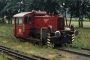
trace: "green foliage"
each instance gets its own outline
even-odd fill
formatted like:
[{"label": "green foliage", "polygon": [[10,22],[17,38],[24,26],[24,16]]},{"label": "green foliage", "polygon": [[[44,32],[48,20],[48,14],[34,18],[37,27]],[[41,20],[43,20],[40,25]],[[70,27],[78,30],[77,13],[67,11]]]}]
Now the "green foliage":
[{"label": "green foliage", "polygon": [[[1,3],[0,10],[3,15],[8,14],[5,12],[11,13],[11,15],[13,15],[19,12],[18,11],[20,8],[21,10],[19,11],[25,11],[38,10],[42,10],[46,11],[51,14],[55,14],[53,13],[58,10],[61,11],[63,9],[64,11],[64,8],[69,8],[69,13],[72,14],[74,15],[72,16],[79,16],[80,13],[79,10],[83,12],[83,14],[85,14],[88,16],[89,16],[89,13],[87,13],[87,15],[86,12],[90,12],[89,10],[90,8],[89,9],[90,5],[88,1],[80,0],[76,1],[78,0],[3,0],[5,1],[1,0],[0,1],[0,5]],[[61,7],[59,6],[63,6],[63,8]],[[65,5],[62,4],[65,3]]]},{"label": "green foliage", "polygon": [[4,19],[2,17],[0,20],[0,24],[5,24],[6,23]]},{"label": "green foliage", "polygon": [[60,6],[58,0],[33,0],[30,6],[31,10],[39,10],[46,11],[51,14],[53,14],[55,11],[60,9]]},{"label": "green foliage", "polygon": [[7,60],[11,59],[16,60],[14,58],[8,55],[3,52],[0,52],[0,60]]},{"label": "green foliage", "polygon": [[10,39],[11,38],[15,37],[13,35],[13,27],[12,26],[14,25],[9,24],[11,25],[7,24],[0,24],[0,26],[2,26],[0,29],[0,36],[9,37],[10,35]]},{"label": "green foliage", "polygon": [[79,34],[76,38],[75,36],[75,39],[72,45],[78,47],[82,48],[80,47],[89,48],[90,48],[90,36],[89,29],[81,29],[83,28],[79,29],[78,28]]},{"label": "green foliage", "polygon": [[[80,17],[78,18],[86,17],[90,19],[90,4],[88,0],[0,0],[0,5],[1,3],[0,8],[0,15],[3,19],[3,15],[4,17],[6,14],[8,21],[11,21],[11,17],[12,18],[14,14],[16,14],[20,12],[30,11],[35,10],[40,10],[45,11],[50,14],[53,15],[58,14],[58,13],[62,15],[66,16],[66,10],[68,11],[68,12],[71,16],[72,17]],[[66,8],[67,8],[69,9],[66,9]]]},{"label": "green foliage", "polygon": [[[6,1],[5,2],[1,2],[2,4],[4,4],[5,6],[3,6],[4,8],[2,8],[1,12],[3,15],[8,15],[8,13],[12,14],[12,15],[18,12],[19,9],[20,9],[20,13],[21,11],[31,11],[31,10],[44,10],[44,11],[47,11],[49,13],[53,14],[56,10],[60,10],[60,4],[59,3],[60,1],[57,0],[19,0],[19,1],[16,1],[16,0],[11,0],[10,2],[9,0]],[[15,12],[16,10],[17,12]],[[5,5],[6,4],[6,5]]]}]

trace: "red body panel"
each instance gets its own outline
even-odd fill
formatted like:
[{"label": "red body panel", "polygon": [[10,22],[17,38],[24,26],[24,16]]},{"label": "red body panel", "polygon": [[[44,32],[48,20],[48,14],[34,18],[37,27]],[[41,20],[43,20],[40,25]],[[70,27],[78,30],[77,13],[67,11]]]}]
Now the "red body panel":
[{"label": "red body panel", "polygon": [[34,18],[34,24],[35,28],[39,28],[48,27],[48,25],[52,25],[52,29],[55,30],[57,30],[57,26],[56,28],[57,24],[57,18],[55,17],[38,17],[40,16]]},{"label": "red body panel", "polygon": [[16,36],[23,37],[23,27],[21,26],[17,26],[16,29]]}]

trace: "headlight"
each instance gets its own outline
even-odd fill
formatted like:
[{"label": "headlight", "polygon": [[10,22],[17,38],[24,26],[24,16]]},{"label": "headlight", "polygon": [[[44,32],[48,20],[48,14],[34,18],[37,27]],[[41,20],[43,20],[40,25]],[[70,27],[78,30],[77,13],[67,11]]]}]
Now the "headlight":
[{"label": "headlight", "polygon": [[52,29],[52,25],[48,25],[48,28],[51,29]]},{"label": "headlight", "polygon": [[55,36],[60,37],[61,35],[60,31],[56,31],[55,34]]}]

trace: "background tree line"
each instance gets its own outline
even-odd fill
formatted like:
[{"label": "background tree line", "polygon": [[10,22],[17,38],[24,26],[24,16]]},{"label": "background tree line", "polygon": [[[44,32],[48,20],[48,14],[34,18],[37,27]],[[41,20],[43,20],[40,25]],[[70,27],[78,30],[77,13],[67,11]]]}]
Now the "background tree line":
[{"label": "background tree line", "polygon": [[[82,27],[83,29],[83,18],[89,18],[90,20],[90,1],[88,0],[0,0],[0,5],[1,3],[0,8],[0,16],[2,19],[3,22],[4,20],[4,18],[5,16],[8,21],[8,23],[12,23],[12,18],[14,14],[16,14],[20,12],[30,11],[35,10],[39,10],[46,11],[50,14],[53,15],[58,12],[60,15],[64,15],[66,18],[66,12],[67,10],[70,15],[70,21],[69,25],[70,27],[71,23],[73,16],[75,18],[79,18],[78,22],[79,20],[79,27]],[[67,23],[67,18],[66,20],[66,25]]]}]

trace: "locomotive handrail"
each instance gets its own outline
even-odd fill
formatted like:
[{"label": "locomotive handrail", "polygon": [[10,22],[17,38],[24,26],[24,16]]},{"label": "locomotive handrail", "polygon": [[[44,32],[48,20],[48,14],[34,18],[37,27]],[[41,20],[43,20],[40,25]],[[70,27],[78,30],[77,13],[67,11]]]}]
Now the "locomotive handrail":
[{"label": "locomotive handrail", "polygon": [[40,39],[42,42],[42,27],[40,30]]}]

